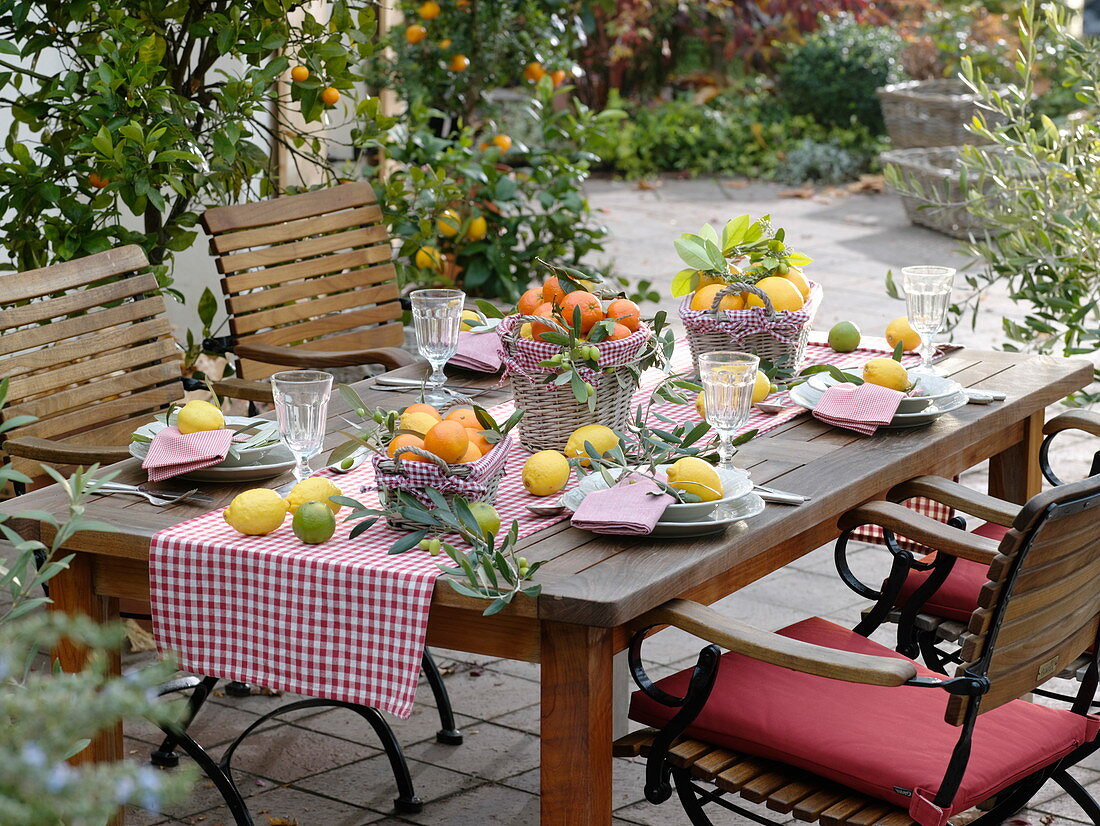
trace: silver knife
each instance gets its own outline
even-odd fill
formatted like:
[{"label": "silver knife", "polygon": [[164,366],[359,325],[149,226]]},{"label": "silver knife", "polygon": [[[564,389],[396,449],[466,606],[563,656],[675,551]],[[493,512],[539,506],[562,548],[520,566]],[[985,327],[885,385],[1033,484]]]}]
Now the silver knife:
[{"label": "silver knife", "polygon": [[[403,388],[419,388],[425,385],[425,380],[410,379],[402,377],[390,376],[383,374],[371,378],[375,385]],[[452,385],[448,383],[444,386],[450,389],[461,390],[469,392],[482,391],[486,391],[494,389],[492,386],[468,386]]]}]

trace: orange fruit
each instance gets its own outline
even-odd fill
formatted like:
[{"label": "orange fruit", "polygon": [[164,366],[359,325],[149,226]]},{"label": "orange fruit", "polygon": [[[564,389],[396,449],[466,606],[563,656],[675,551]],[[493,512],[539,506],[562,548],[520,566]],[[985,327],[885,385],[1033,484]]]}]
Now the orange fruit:
[{"label": "orange fruit", "polygon": [[[530,332],[533,338],[541,341],[540,334],[554,331],[553,327],[544,324],[532,323]],[[549,319],[553,317],[553,308],[551,304],[547,302],[540,305],[531,315],[540,316]]]},{"label": "orange fruit", "polygon": [[432,405],[425,403],[414,403],[405,408],[402,413],[414,413],[416,412],[425,413],[431,416],[437,421],[442,421],[443,418],[437,409]]},{"label": "orange fruit", "polygon": [[448,38],[443,40],[439,42],[439,48],[444,51],[448,50],[452,44],[452,40]]},{"label": "orange fruit", "polygon": [[462,72],[469,68],[470,62],[466,56],[462,54],[456,54],[450,61],[448,65],[449,69],[454,72]]},{"label": "orange fruit", "polygon": [[559,86],[566,80],[567,74],[564,70],[559,69],[551,72],[551,79],[555,87]]},{"label": "orange fruit", "polygon": [[428,0],[419,7],[418,13],[420,17],[426,20],[432,20],[439,16],[441,12],[441,8],[435,0]]},{"label": "orange fruit", "polygon": [[576,307],[581,310],[581,331],[586,334],[595,323],[603,319],[604,315],[600,299],[591,293],[581,290],[577,290],[566,295],[561,304],[561,311],[567,327],[572,326]]},{"label": "orange fruit", "polygon": [[542,289],[537,287],[529,289],[523,293],[517,305],[517,309],[520,314],[526,315],[531,314],[544,302]]},{"label": "orange fruit", "polygon": [[[423,449],[425,445],[422,439],[412,434],[401,434],[392,439],[387,448],[387,453],[392,459],[398,450],[404,447],[414,447]],[[401,461],[412,461],[427,462],[429,460],[415,454],[409,453],[402,455]]]},{"label": "orange fruit", "polygon": [[474,410],[470,407],[460,407],[451,411],[444,417],[444,421],[456,421],[463,425],[463,427],[470,428],[481,428],[481,424],[477,420]]},{"label": "orange fruit", "polygon": [[483,456],[496,446],[488,442],[479,428],[467,428],[467,433],[470,445],[476,446]]},{"label": "orange fruit", "polygon": [[472,442],[470,442],[464,455],[459,461],[459,463],[472,463],[483,457],[477,445]]},{"label": "orange fruit", "polygon": [[610,341],[623,339],[629,336],[633,332],[622,323],[616,323],[611,333],[606,340]]},{"label": "orange fruit", "polygon": [[536,60],[527,64],[524,69],[523,75],[526,80],[533,83],[537,83],[546,73],[543,65]]},{"label": "orange fruit", "polygon": [[466,453],[469,445],[469,437],[466,429],[459,421],[441,421],[429,430],[424,439],[424,448],[448,463],[455,463],[460,461]]},{"label": "orange fruit", "polygon": [[542,292],[545,301],[555,305],[560,304],[561,300],[565,297],[565,291],[561,286],[556,276],[551,276],[544,281]]},{"label": "orange fruit", "polygon": [[457,0],[456,7],[461,10],[465,10],[469,8],[471,4],[471,0]]},{"label": "orange fruit", "polygon": [[608,307],[606,313],[607,318],[615,319],[618,323],[626,327],[631,331],[637,331],[641,323],[640,310],[636,303],[624,298],[612,300]]},{"label": "orange fruit", "polygon": [[291,77],[294,82],[303,82],[309,79],[310,73],[309,69],[303,65],[297,65],[291,69]]},{"label": "orange fruit", "polygon": [[333,87],[327,87],[321,92],[320,99],[326,105],[331,106],[336,104],[340,98],[340,92]]},{"label": "orange fruit", "polygon": [[499,134],[492,139],[492,143],[496,145],[500,150],[502,154],[508,151],[511,147],[513,142],[509,135],[503,134]]},{"label": "orange fruit", "polygon": [[414,45],[421,43],[427,37],[428,33],[427,28],[419,24],[412,24],[406,28],[405,36],[408,43]]},{"label": "orange fruit", "polygon": [[109,183],[108,179],[101,177],[97,172],[92,172],[87,176],[88,183],[96,189],[102,189]]}]

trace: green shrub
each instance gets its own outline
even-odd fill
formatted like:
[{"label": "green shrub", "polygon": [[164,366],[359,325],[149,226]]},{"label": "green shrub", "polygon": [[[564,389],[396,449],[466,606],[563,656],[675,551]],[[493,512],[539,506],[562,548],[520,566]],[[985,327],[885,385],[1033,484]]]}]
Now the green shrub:
[{"label": "green shrub", "polygon": [[853,179],[865,168],[864,160],[853,152],[838,145],[834,142],[805,139],[791,151],[776,172],[775,179],[784,183],[797,184],[805,182],[816,182],[828,184],[837,184]]},{"label": "green shrub", "polygon": [[846,16],[825,20],[817,31],[807,36],[804,42],[787,50],[786,60],[779,69],[778,79],[781,98],[791,112],[811,116],[822,125],[848,125],[854,120],[880,134],[884,128],[880,104],[875,89],[902,77],[898,60],[902,40],[892,29],[856,23]]}]

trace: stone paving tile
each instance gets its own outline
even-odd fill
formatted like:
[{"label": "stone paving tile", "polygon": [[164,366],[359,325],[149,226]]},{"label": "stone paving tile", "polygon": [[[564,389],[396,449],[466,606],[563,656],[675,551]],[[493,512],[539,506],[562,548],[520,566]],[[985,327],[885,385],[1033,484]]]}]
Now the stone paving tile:
[{"label": "stone paving tile", "polygon": [[537,766],[539,762],[539,740],[525,732],[485,722],[481,722],[465,730],[465,744],[456,748],[428,741],[406,748],[406,754],[411,758],[443,767],[484,780],[499,781],[519,774]]},{"label": "stone paving tile", "polygon": [[523,731],[536,736],[540,733],[541,703],[536,703],[525,708],[503,715],[491,718],[491,722],[498,725]]},{"label": "stone paving tile", "polygon": [[[1056,787],[1056,791],[1054,796],[1042,802],[1032,802],[1029,807],[1035,812],[1053,816],[1059,819],[1092,823],[1081,808],[1068,794],[1062,793],[1060,787]],[[1087,778],[1079,773],[1073,773],[1094,799],[1100,800],[1100,775],[1090,772],[1091,777]],[[1046,786],[1041,792],[1047,791]]]},{"label": "stone paving tile", "polygon": [[[538,700],[540,696],[539,683],[480,667],[476,667],[443,677],[455,712],[481,718],[492,714],[497,715],[525,707]],[[430,692],[422,685],[416,696],[416,702],[425,706],[435,706]]]},{"label": "stone paving tile", "polygon": [[[613,765],[613,785],[612,808],[617,811],[644,800],[645,765],[643,761],[630,759],[615,759]],[[540,770],[536,768],[503,782],[508,785],[537,795],[539,792]]]},{"label": "stone paving tile", "polygon": [[410,822],[432,826],[465,826],[497,824],[501,826],[516,826],[520,824],[536,824],[539,818],[539,798],[535,795],[513,788],[494,784],[486,784],[437,802],[419,814],[402,816]]},{"label": "stone paving tile", "polygon": [[[364,743],[371,746],[380,747],[377,738],[367,722],[354,712],[346,709],[331,709],[318,714],[291,721],[292,725],[351,741]],[[383,715],[403,748],[427,740],[434,740],[440,725],[438,712],[430,706],[417,706],[408,720],[399,720],[389,715]],[[456,723],[461,731],[478,722],[473,718],[455,713]]]},{"label": "stone paving tile", "polygon": [[[376,746],[355,743],[295,726],[284,724],[263,732],[259,732],[245,740],[234,755],[233,767],[281,783],[289,783],[301,778],[377,755],[382,752]],[[210,750],[213,757],[220,760],[224,749],[220,747]]]},{"label": "stone paving tile", "polygon": [[[309,793],[298,788],[278,787],[249,798],[247,804],[257,826],[274,821],[295,823],[299,826],[363,826],[383,820],[384,815],[329,798]],[[234,822],[227,808],[223,805],[183,817],[181,822],[197,826],[233,826]]]},{"label": "stone paving tile", "polygon": [[[392,813],[393,800],[398,795],[387,756],[382,755],[318,774],[295,783],[294,787],[381,812]],[[426,808],[433,807],[441,800],[479,785],[481,781],[444,767],[408,758],[409,770],[417,796],[424,802]]]},{"label": "stone paving tile", "polygon": [[758,600],[802,611],[806,615],[828,615],[856,613],[866,605],[866,601],[843,585],[835,575],[830,577],[802,572],[780,570],[754,583],[743,591],[745,595]]}]

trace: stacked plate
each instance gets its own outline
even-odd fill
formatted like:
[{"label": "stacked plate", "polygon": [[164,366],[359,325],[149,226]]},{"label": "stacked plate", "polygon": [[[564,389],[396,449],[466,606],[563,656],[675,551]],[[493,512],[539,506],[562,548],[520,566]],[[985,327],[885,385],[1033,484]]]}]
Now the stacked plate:
[{"label": "stacked plate", "polygon": [[[658,537],[691,537],[720,532],[730,525],[757,515],[764,510],[765,502],[753,492],[753,485],[747,472],[739,470],[728,471],[715,467],[722,482],[724,495],[721,499],[707,502],[673,503],[668,506],[650,535]],[[574,512],[588,494],[609,487],[602,474],[594,473],[583,478],[579,484],[561,497],[560,503]],[[618,478],[621,469],[608,472],[614,478]],[[660,472],[666,471],[669,465],[663,465],[656,468]]]},{"label": "stacked plate", "polygon": [[[295,463],[294,457],[279,437],[277,423],[266,419],[226,416],[226,425],[235,428],[255,426],[255,430],[250,432],[252,446],[235,445],[228,456],[219,464],[180,475],[177,479],[206,482],[225,483],[262,480],[280,475],[293,467]],[[151,440],[158,432],[168,426],[161,418],[137,429],[133,434],[129,450],[132,456],[142,460],[147,456]]]},{"label": "stacked plate", "polygon": [[[968,398],[962,386],[953,380],[933,375],[921,375],[916,380],[916,385],[901,402],[892,420],[882,427],[897,429],[921,427],[932,423],[939,417],[962,407],[968,403]],[[811,376],[805,383],[790,388],[789,397],[795,404],[812,411],[816,406],[827,389],[842,382],[825,372]]]}]

